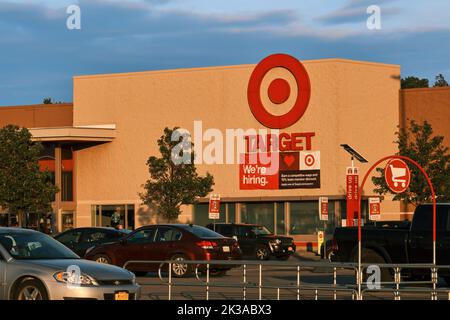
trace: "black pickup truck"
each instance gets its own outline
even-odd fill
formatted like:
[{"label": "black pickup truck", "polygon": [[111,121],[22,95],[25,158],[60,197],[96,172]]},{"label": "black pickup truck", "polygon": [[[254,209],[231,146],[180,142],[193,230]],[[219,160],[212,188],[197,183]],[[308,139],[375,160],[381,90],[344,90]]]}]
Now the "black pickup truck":
[{"label": "black pickup truck", "polygon": [[[413,219],[411,224],[392,226],[380,226],[375,225],[362,227],[362,263],[400,263],[404,264],[433,263],[432,222],[432,204],[424,204],[417,207],[414,213]],[[334,234],[332,244],[332,261],[341,262],[357,262],[358,251],[357,227],[349,227],[347,228],[336,228]],[[437,204],[436,224],[437,228],[436,255],[438,265],[450,265],[450,204]],[[430,273],[430,270],[422,270],[409,271],[411,277],[416,278]],[[450,285],[450,271],[446,274],[444,270],[441,275]],[[389,269],[381,273],[383,278],[389,277]]]}]

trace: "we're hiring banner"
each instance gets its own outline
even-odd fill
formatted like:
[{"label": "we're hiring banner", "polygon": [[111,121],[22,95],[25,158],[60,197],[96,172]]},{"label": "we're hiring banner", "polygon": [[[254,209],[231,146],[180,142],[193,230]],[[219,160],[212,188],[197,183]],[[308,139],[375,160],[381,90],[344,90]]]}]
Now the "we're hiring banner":
[{"label": "we're hiring banner", "polygon": [[[285,189],[303,189],[320,188],[320,151],[302,151],[298,152],[280,152],[269,154],[258,153],[252,155],[248,153],[241,155],[242,159],[240,166],[240,189],[245,190],[249,190],[264,189],[268,190]],[[273,159],[269,163],[267,159]]]}]

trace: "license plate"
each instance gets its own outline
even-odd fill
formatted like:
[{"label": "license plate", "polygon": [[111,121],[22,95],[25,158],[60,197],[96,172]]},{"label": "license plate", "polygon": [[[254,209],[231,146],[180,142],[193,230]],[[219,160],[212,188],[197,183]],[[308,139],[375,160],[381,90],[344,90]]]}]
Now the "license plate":
[{"label": "license plate", "polygon": [[288,251],[293,251],[293,248],[292,247],[288,247]]},{"label": "license plate", "polygon": [[116,292],[115,295],[115,300],[129,300],[129,293],[127,292]]},{"label": "license plate", "polygon": [[228,246],[223,246],[223,252],[230,252],[230,247]]}]

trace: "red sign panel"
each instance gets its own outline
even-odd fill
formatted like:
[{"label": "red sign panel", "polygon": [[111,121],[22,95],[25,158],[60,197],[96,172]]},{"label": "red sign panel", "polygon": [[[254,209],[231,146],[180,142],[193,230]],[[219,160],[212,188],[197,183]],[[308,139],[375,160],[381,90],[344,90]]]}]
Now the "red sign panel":
[{"label": "red sign panel", "polygon": [[[269,154],[258,153],[256,154],[247,154],[241,155],[240,174],[239,173],[240,181],[240,190],[253,190],[264,189],[269,190],[278,189],[278,163],[274,163],[266,160],[272,159]],[[278,161],[278,157],[274,157],[275,160]]]},{"label": "red sign panel", "polygon": [[328,213],[329,215],[328,206],[328,198],[326,197],[320,197],[319,200],[319,204],[320,220],[324,221],[328,221]]},{"label": "red sign panel", "polygon": [[378,198],[369,198],[369,216],[371,220],[379,220],[381,214],[380,205],[380,199]]},{"label": "red sign panel", "polygon": [[216,195],[212,195],[210,198],[209,205],[209,219],[219,219],[220,215],[220,196]]},{"label": "red sign panel", "polygon": [[403,160],[399,159],[391,159],[387,164],[384,171],[385,176],[385,180],[390,190],[394,193],[401,193],[405,191],[409,187],[411,176],[409,168]]},{"label": "red sign panel", "polygon": [[346,189],[347,193],[346,197],[347,203],[347,226],[354,226],[354,220],[356,217],[358,209],[358,200],[359,184],[359,180],[358,169],[355,167],[348,167],[346,173]]}]

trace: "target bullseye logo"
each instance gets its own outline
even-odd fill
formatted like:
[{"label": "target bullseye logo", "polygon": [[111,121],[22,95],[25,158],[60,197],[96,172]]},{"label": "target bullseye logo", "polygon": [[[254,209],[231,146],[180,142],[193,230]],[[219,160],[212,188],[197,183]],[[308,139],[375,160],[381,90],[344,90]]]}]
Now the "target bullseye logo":
[{"label": "target bullseye logo", "polygon": [[[247,97],[250,108],[253,114],[258,121],[265,126],[274,129],[282,129],[290,126],[296,123],[303,115],[307,109],[310,98],[311,90],[309,77],[305,68],[296,58],[286,54],[276,54],[268,56],[264,59],[256,66],[251,75],[248,85]],[[274,68],[284,68],[292,74],[296,82],[297,92],[297,96],[291,109],[286,113],[282,115],[274,115],[267,111],[261,99],[261,85],[266,74]],[[271,102],[278,105],[285,103],[289,98],[292,91],[289,83],[285,79],[277,78],[270,83],[267,94]]]},{"label": "target bullseye logo", "polygon": [[281,104],[287,101],[290,95],[290,88],[289,83],[285,80],[281,78],[276,78],[278,79],[273,80],[269,86],[268,90],[268,94],[269,98],[273,103],[277,104]]},{"label": "target bullseye logo", "polygon": [[315,161],[315,159],[313,155],[310,154],[306,156],[305,159],[305,164],[310,167],[314,165]]}]

